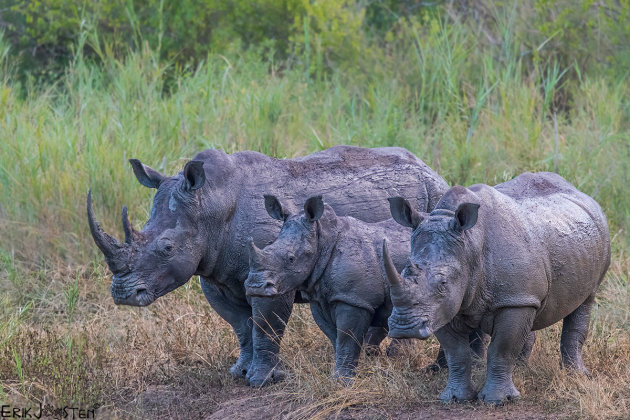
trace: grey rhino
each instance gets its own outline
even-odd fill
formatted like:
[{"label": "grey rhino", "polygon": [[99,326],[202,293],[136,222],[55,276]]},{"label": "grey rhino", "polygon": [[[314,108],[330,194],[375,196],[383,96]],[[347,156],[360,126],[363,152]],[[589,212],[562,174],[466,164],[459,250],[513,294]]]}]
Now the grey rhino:
[{"label": "grey rhino", "polygon": [[[393,219],[376,223],[367,223],[349,216],[337,216],[331,206],[325,205],[321,195],[307,199],[302,212],[294,214],[284,208],[275,196],[265,195],[265,206],[270,216],[283,222],[282,228],[276,240],[261,250],[250,240],[250,272],[245,284],[247,294],[255,296],[274,296],[297,290],[308,300],[315,322],[332,342],[336,360],[334,376],[348,383],[354,375],[364,338],[368,345],[377,346],[387,334],[387,321],[392,309],[389,293],[389,284],[382,269],[381,242],[386,237],[392,242],[391,254],[396,267],[402,270],[409,256],[409,240],[411,229],[398,225]],[[371,326],[373,333],[365,336]]]},{"label": "grey rhino", "polygon": [[178,175],[168,177],[134,159],[130,161],[135,175],[142,185],[157,189],[149,219],[141,231],[136,231],[128,221],[125,207],[122,219],[125,238],[123,244],[101,230],[92,213],[90,194],[88,198],[88,216],[91,233],[113,274],[111,292],[116,304],[144,306],[187,282],[194,275],[199,275],[202,289],[213,309],[234,328],[240,344],[240,356],[230,370],[233,375],[245,376],[250,385],[262,385],[282,378],[283,373],[277,366],[280,341],[294,301],[293,292],[274,298],[247,297],[243,285],[249,271],[247,240],[251,236],[260,247],[271,243],[280,230],[280,222],[266,216],[259,194],[263,191],[287,198],[286,206],[293,208],[318,192],[326,194],[329,203],[339,215],[350,215],[369,222],[390,219],[386,198],[395,195],[409,196],[415,207],[430,211],[448,187],[444,180],[414,155],[402,148],[382,148],[370,149],[347,146],[338,146],[307,156],[294,159],[273,159],[256,152],[240,152],[229,155],[219,150],[206,150],[196,155]]},{"label": "grey rhino", "polygon": [[[391,296],[394,308],[389,320],[390,336],[427,338],[434,333],[445,351],[449,369],[449,378],[441,397],[442,401],[479,399],[487,403],[497,404],[520,397],[511,379],[515,361],[531,331],[545,328],[562,319],[561,353],[563,365],[587,373],[582,358],[582,346],[587,336],[590,312],[596,292],[610,263],[609,232],[605,216],[597,203],[557,174],[544,173],[524,174],[494,187],[478,184],[469,187],[455,186],[444,195],[430,214],[416,211],[411,204],[401,199],[391,200],[391,214],[399,223],[413,228],[410,262],[399,276],[384,246],[385,268],[391,285]],[[488,350],[486,383],[477,395],[471,382],[471,360],[467,345],[468,332],[477,327],[493,337]]]}]

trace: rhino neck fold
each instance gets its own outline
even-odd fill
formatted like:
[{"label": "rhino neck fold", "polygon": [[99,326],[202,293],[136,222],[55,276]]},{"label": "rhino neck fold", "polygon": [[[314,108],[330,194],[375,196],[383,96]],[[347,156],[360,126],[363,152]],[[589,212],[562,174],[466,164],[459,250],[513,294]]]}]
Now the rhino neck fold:
[{"label": "rhino neck fold", "polygon": [[334,228],[331,231],[332,235],[325,235],[321,226],[321,221],[316,221],[317,249],[318,259],[309,277],[301,290],[307,299],[311,298],[319,281],[323,276],[335,250],[339,236],[339,230]]},{"label": "rhino neck fold", "polygon": [[[460,308],[460,312],[473,312],[477,311],[479,306],[484,304],[490,298],[486,296],[487,293],[486,280],[483,269],[484,265],[482,259],[484,254],[486,256],[485,242],[483,237],[478,237],[474,238],[470,238],[472,243],[481,244],[480,248],[481,252],[473,252],[476,250],[470,248],[470,244],[464,245],[464,250],[467,260],[465,266],[468,267],[465,292],[463,296]],[[468,234],[472,236],[477,234],[472,230]]]}]

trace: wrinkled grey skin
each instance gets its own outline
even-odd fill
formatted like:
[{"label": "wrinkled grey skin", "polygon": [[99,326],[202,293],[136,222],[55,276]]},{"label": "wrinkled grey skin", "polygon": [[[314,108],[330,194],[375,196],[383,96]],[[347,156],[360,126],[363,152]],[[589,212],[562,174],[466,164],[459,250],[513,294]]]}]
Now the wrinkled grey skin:
[{"label": "wrinkled grey skin", "polygon": [[167,177],[136,160],[130,161],[137,178],[142,185],[157,189],[150,218],[140,233],[131,228],[123,208],[124,243],[119,242],[102,231],[94,219],[88,198],[88,217],[92,234],[114,275],[111,290],[116,304],[143,306],[185,283],[194,275],[200,275],[202,289],[211,306],[234,328],[241,346],[240,356],[231,369],[232,375],[245,376],[251,385],[259,386],[281,379],[284,373],[278,368],[278,350],[285,326],[291,312],[295,293],[291,292],[274,298],[247,297],[243,285],[249,271],[247,241],[250,236],[262,248],[272,242],[280,231],[281,223],[267,216],[260,198],[263,192],[284,197],[287,209],[296,209],[309,197],[317,193],[325,194],[328,202],[339,215],[349,215],[372,223],[390,218],[386,198],[395,195],[407,195],[418,209],[431,210],[448,187],[444,180],[415,156],[401,148],[368,149],[348,146],[338,146],[301,158],[284,160],[270,158],[257,152],[241,152],[229,155],[219,150],[207,150],[196,155],[178,175]]},{"label": "wrinkled grey skin", "polygon": [[412,230],[401,226],[392,220],[375,223],[369,223],[350,217],[338,217],[332,208],[324,203],[321,196],[310,197],[305,203],[303,212],[292,214],[286,210],[275,196],[265,195],[266,208],[270,216],[284,223],[275,242],[260,250],[250,241],[250,272],[244,286],[248,295],[268,297],[297,290],[309,301],[312,313],[316,322],[332,343],[336,360],[334,376],[348,383],[354,376],[361,348],[369,328],[381,333],[370,335],[366,341],[376,347],[386,335],[388,318],[392,309],[389,293],[389,285],[381,266],[381,244],[384,237],[392,242],[391,253],[395,266],[401,271],[409,257],[409,238]]},{"label": "wrinkled grey skin", "polygon": [[[441,395],[443,401],[479,399],[487,403],[499,404],[520,396],[511,379],[515,361],[533,331],[548,327],[562,319],[561,353],[564,366],[588,373],[582,361],[582,347],[587,337],[590,311],[598,287],[610,263],[610,246],[607,222],[599,205],[558,175],[551,173],[526,173],[495,187],[479,184],[466,188],[457,186],[450,189],[430,214],[421,214],[399,199],[392,207],[392,214],[397,221],[413,227],[410,262],[399,277],[383,249],[394,309],[389,321],[390,336],[426,338],[434,333],[445,351],[449,369],[448,383]],[[471,361],[467,338],[471,328],[478,328],[492,336],[487,358],[487,377],[483,388],[477,395],[471,383]]]}]

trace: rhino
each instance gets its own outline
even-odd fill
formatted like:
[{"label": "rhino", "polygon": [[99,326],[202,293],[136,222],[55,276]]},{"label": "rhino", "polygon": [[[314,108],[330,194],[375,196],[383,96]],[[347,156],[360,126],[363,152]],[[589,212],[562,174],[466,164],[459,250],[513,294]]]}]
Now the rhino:
[{"label": "rhino", "polygon": [[[387,237],[392,243],[391,254],[396,268],[402,270],[409,256],[409,243],[410,229],[399,225],[392,219],[376,223],[368,223],[349,216],[337,216],[333,208],[324,203],[321,195],[308,198],[301,213],[291,214],[274,195],[265,195],[265,207],[271,217],[282,222],[282,228],[276,240],[261,250],[250,239],[249,248],[250,271],[245,283],[246,293],[251,296],[271,297],[298,290],[309,303],[314,320],[332,343],[336,359],[334,376],[345,382],[350,382],[354,375],[364,339],[374,352],[387,333],[387,321],[392,309],[389,293],[389,284],[382,269],[381,240]],[[365,337],[371,326],[373,333]],[[396,347],[395,340],[390,346]]]},{"label": "rhino", "polygon": [[429,212],[449,186],[442,178],[414,155],[402,148],[379,148],[371,149],[348,146],[337,146],[307,156],[293,159],[275,159],[256,152],[246,151],[229,155],[219,150],[207,150],[199,153],[176,175],[168,177],[135,159],[129,160],[139,184],[156,190],[149,219],[140,231],[135,230],[128,220],[127,209],[123,206],[122,221],[125,239],[121,242],[104,232],[94,218],[89,193],[87,203],[87,214],[91,233],[113,274],[111,293],[115,303],[121,305],[145,306],[187,282],[194,275],[199,276],[203,293],[214,310],[231,325],[237,335],[241,353],[230,371],[232,375],[245,377],[249,385],[260,386],[282,379],[283,371],[278,365],[278,353],[281,339],[294,302],[303,300],[292,291],[272,298],[247,297],[243,285],[249,273],[248,237],[260,247],[268,246],[277,236],[282,223],[267,216],[260,198],[263,192],[285,197],[287,209],[295,209],[308,198],[318,193],[326,194],[328,202],[339,216],[349,215],[368,222],[377,222],[391,218],[386,198],[396,195],[408,196],[415,207]]},{"label": "rhino", "polygon": [[[556,173],[525,173],[494,187],[482,184],[451,187],[429,214],[418,210],[401,197],[390,201],[392,215],[396,221],[413,229],[410,260],[400,275],[388,252],[387,244],[383,244],[384,265],[391,288],[391,297],[394,308],[389,320],[390,337],[411,337],[425,339],[434,334],[445,351],[449,372],[448,382],[440,397],[444,401],[477,399],[490,404],[501,404],[521,396],[511,380],[517,357],[533,331],[543,329],[563,319],[560,348],[563,366],[587,374],[582,358],[582,347],[587,337],[591,308],[598,288],[610,264],[610,240],[606,218],[598,204]],[[471,382],[471,357],[468,348],[468,332],[477,327],[492,337],[487,356],[487,373],[484,387],[477,393]]]}]

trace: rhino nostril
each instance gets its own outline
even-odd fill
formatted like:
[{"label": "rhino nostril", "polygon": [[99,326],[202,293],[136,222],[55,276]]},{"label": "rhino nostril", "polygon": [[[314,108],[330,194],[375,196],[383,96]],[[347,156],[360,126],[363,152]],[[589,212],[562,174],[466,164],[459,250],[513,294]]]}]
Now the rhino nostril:
[{"label": "rhino nostril", "polygon": [[138,297],[142,297],[146,295],[147,293],[147,292],[146,288],[140,288],[136,290],[136,296]]}]

